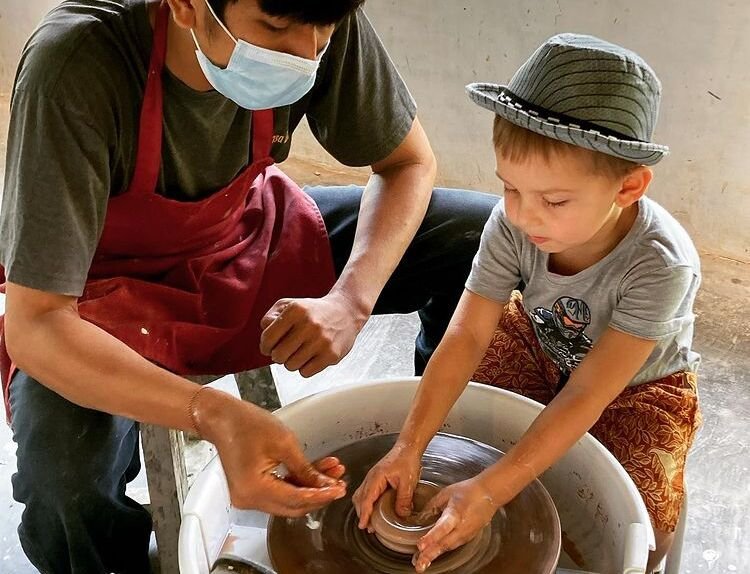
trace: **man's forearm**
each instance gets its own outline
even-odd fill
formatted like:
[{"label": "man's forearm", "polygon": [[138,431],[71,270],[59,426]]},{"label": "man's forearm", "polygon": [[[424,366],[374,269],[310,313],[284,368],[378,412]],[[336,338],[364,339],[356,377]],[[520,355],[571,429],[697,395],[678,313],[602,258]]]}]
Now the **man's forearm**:
[{"label": "man's forearm", "polygon": [[386,283],[398,264],[421,224],[428,206],[434,182],[434,166],[430,164],[414,164],[403,166],[397,166],[386,172],[372,175],[363,193],[358,223],[351,255],[334,289],[351,299],[361,310],[369,315]]},{"label": "man's forearm", "polygon": [[[237,508],[257,509],[280,516],[299,516],[317,509],[345,495],[345,485],[337,480],[345,471],[336,458],[322,473],[309,464],[292,432],[270,413],[221,391],[210,389],[199,393],[200,386],[153,365],[115,338],[79,317],[73,300],[38,293],[32,297],[37,305],[24,305],[13,296],[6,319],[6,338],[11,356],[24,371],[72,402],[85,407],[175,429],[188,430],[193,429],[216,446],[226,473],[231,501]],[[269,472],[281,463],[288,470],[295,482],[279,481]],[[31,291],[14,285],[11,291],[20,298]],[[33,306],[33,312],[29,314],[27,306]]]},{"label": "man's forearm", "polygon": [[436,173],[436,162],[428,141],[419,120],[415,118],[410,131],[396,150],[383,160],[373,165],[373,173],[363,193],[356,232],[350,257],[333,290],[346,297],[365,319],[371,313],[382,290],[401,259],[423,220],[430,201]]},{"label": "man's forearm", "polygon": [[152,364],[121,342],[96,326],[81,319],[72,309],[59,309],[15,328],[12,314],[8,319],[7,340],[10,354],[19,368],[70,401],[81,406],[171,428],[189,430],[192,426],[187,406],[198,387],[189,381]]}]

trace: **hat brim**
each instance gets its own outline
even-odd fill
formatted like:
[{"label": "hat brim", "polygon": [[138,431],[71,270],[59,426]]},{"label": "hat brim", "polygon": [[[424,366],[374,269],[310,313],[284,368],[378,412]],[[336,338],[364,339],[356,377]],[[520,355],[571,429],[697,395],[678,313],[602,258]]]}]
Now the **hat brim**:
[{"label": "hat brim", "polygon": [[473,83],[465,86],[471,100],[514,124],[534,132],[569,144],[603,153],[629,161],[648,166],[656,164],[669,153],[669,147],[659,144],[622,139],[609,135],[604,135],[599,132],[561,123],[556,123],[548,118],[543,118],[524,108],[518,103],[512,104],[501,100],[501,95],[508,90],[507,86],[487,83]]}]

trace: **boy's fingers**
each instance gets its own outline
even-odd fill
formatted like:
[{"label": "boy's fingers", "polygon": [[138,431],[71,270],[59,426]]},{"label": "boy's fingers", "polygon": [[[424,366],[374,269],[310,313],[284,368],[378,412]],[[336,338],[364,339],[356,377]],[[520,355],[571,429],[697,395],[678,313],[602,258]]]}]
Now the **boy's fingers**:
[{"label": "boy's fingers", "polygon": [[457,528],[452,531],[447,535],[437,544],[426,549],[417,556],[416,565],[424,565],[425,570],[435,560],[440,556],[445,553],[455,549],[466,543],[468,538],[464,532],[462,532]]},{"label": "boy's fingers", "polygon": [[261,319],[260,326],[264,330],[272,324],[279,317],[290,301],[290,299],[281,299],[274,303],[271,307],[265,314]]},{"label": "boy's fingers", "polygon": [[366,479],[355,495],[355,508],[359,515],[359,521],[358,526],[361,530],[368,526],[372,513],[374,504],[387,487],[384,479],[379,477],[376,479]]},{"label": "boy's fingers", "polygon": [[366,476],[364,480],[360,485],[355,491],[352,497],[352,503],[358,515],[361,515],[361,507],[363,495],[367,487],[368,480]]},{"label": "boy's fingers", "polygon": [[413,508],[414,483],[410,480],[406,481],[399,480],[396,490],[395,510],[397,515],[402,517],[406,517],[410,515]]},{"label": "boy's fingers", "polygon": [[449,496],[443,489],[433,496],[423,507],[418,516],[418,521],[425,523],[433,517],[439,516],[449,501]]},{"label": "boy's fingers", "polygon": [[421,555],[428,551],[434,546],[439,547],[443,539],[455,529],[459,522],[459,518],[456,512],[450,507],[445,509],[433,528],[423,537],[419,541],[417,545]]},{"label": "boy's fingers", "polygon": [[355,494],[353,501],[355,506],[355,509],[359,517],[358,528],[363,529],[367,527],[372,513],[373,506],[370,494],[371,486],[365,482]]}]

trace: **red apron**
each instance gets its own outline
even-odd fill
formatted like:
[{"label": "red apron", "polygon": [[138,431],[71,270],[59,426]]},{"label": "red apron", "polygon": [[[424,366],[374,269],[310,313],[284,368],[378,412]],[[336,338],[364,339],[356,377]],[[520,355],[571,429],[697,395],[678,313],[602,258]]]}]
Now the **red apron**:
[{"label": "red apron", "polygon": [[[278,299],[288,297],[319,297],[328,293],[336,278],[326,229],[315,202],[275,166],[270,155],[273,133],[273,110],[252,113],[252,162],[230,184],[202,200],[193,202],[175,201],[156,193],[161,161],[162,129],[162,74],[167,43],[168,6],[165,1],[158,11],[149,71],[143,101],[135,172],[127,192],[109,199],[103,231],[78,308],[81,317],[108,332],[148,359],[179,375],[236,373],[271,363],[259,350],[261,318]],[[8,387],[13,368],[7,355],[0,316],[0,370],[7,409]]]}]

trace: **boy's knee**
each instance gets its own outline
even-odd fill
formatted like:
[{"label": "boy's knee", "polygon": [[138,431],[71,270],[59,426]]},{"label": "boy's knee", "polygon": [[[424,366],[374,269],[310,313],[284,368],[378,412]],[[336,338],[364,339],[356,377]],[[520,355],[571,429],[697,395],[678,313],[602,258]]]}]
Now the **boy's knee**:
[{"label": "boy's knee", "polygon": [[655,550],[650,553],[646,572],[654,572],[661,564],[664,559],[668,554],[673,544],[675,533],[654,529],[655,539]]}]

